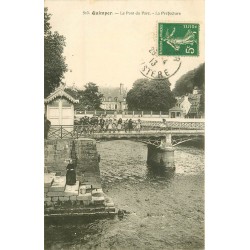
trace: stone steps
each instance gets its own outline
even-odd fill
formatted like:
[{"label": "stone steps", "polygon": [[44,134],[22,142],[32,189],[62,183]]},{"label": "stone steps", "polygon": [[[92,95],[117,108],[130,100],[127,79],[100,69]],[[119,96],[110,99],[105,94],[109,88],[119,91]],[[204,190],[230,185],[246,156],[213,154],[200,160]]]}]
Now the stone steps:
[{"label": "stone steps", "polygon": [[[66,176],[56,176],[55,173],[44,173],[44,210],[45,216],[52,215],[56,216],[65,215],[77,215],[101,213],[107,214],[111,213],[115,213],[115,207],[113,201],[107,195],[102,192],[101,186],[96,180],[100,180],[94,176],[88,176],[84,177],[87,182],[82,182],[82,184],[80,180],[77,180],[75,185],[66,185]],[[95,193],[99,193],[100,198],[93,197],[97,194]]]}]

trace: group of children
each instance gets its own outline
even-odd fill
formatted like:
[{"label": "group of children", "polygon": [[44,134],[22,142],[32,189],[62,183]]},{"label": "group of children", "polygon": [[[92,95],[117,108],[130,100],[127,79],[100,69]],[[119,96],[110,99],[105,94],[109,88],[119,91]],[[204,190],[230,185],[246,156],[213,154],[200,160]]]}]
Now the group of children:
[{"label": "group of children", "polygon": [[88,119],[86,118],[75,125],[81,125],[76,127],[79,131],[78,132],[90,133],[88,134],[94,133],[109,132],[109,133],[113,132],[113,133],[117,132],[119,133],[121,131],[130,132],[134,130],[138,132],[142,131],[141,130],[141,121],[139,118],[136,122],[131,119],[127,119],[123,122],[122,118],[116,119],[109,118],[105,119],[102,116],[101,118],[95,117],[95,119]]}]

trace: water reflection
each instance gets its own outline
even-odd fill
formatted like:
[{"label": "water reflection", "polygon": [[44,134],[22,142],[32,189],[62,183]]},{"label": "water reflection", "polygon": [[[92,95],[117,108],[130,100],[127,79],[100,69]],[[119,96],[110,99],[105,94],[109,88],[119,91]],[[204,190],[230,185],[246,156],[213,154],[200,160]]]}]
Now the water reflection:
[{"label": "water reflection", "polygon": [[44,222],[46,227],[47,226],[52,226],[50,225],[57,226],[63,226],[73,224],[76,226],[81,225],[87,225],[90,223],[98,223],[99,221],[100,220],[105,219],[110,220],[108,219],[112,219],[116,216],[110,214],[110,216],[109,217],[102,215],[86,215],[78,216],[80,215],[71,216],[53,217],[45,217]]},{"label": "water reflection", "polygon": [[[96,244],[100,240],[100,236],[102,232],[107,225],[115,223],[119,219],[107,218],[102,218],[97,216],[89,217],[85,216],[79,217],[73,217],[49,218],[45,220],[45,249],[72,249],[76,249],[74,247],[79,244],[82,247],[78,249],[84,249],[85,244],[89,242],[96,242]],[[62,248],[62,246],[66,247],[67,248]]]},{"label": "water reflection", "polygon": [[175,175],[175,168],[171,168],[157,165],[151,164],[147,164],[147,169],[146,178],[150,180],[159,179],[159,178],[162,179],[166,180],[168,182],[172,181],[171,180]]}]

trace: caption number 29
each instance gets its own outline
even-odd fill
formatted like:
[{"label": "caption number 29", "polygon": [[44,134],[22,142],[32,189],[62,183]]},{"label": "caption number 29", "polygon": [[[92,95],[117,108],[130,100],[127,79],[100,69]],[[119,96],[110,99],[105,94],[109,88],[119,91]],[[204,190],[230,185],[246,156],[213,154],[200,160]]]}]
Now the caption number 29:
[{"label": "caption number 29", "polygon": [[188,54],[192,53],[190,54],[194,54],[194,48],[192,48],[189,46],[187,46],[186,49],[186,53]]}]

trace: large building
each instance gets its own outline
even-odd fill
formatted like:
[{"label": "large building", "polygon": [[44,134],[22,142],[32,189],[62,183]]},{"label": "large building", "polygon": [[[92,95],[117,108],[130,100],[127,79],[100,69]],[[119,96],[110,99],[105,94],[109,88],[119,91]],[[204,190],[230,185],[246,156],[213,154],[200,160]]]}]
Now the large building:
[{"label": "large building", "polygon": [[120,85],[121,86],[116,88],[102,87],[99,88],[99,92],[103,94],[102,102],[101,107],[102,109],[107,110],[120,111],[127,110],[127,105],[126,101],[127,91],[124,87],[124,84],[121,83]]}]

